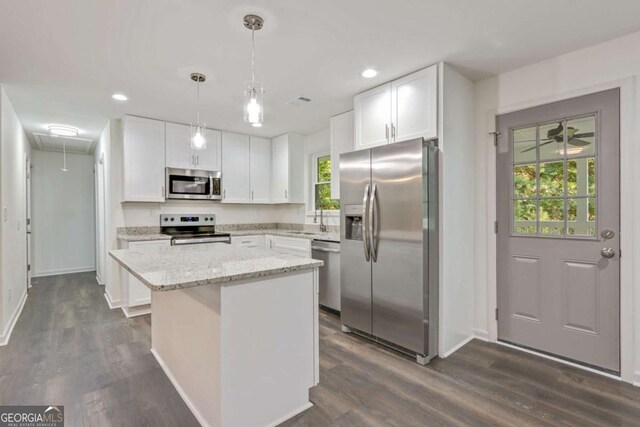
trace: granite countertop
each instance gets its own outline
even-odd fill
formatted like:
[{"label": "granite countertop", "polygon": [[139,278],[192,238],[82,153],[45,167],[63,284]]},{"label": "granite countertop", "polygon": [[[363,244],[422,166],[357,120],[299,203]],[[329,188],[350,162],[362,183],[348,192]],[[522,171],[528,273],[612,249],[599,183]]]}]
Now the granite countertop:
[{"label": "granite countertop", "polygon": [[211,245],[196,245],[149,247],[109,251],[110,256],[153,291],[167,291],[261,277],[281,274],[296,271],[301,271],[323,266],[322,261],[275,253],[271,250],[246,248],[239,246],[213,244]]},{"label": "granite countertop", "polygon": [[264,235],[273,235],[298,238],[302,238],[314,240],[319,240],[330,241],[340,243],[340,233],[332,232],[323,232],[280,229],[247,229],[245,230],[228,231],[233,236]]}]

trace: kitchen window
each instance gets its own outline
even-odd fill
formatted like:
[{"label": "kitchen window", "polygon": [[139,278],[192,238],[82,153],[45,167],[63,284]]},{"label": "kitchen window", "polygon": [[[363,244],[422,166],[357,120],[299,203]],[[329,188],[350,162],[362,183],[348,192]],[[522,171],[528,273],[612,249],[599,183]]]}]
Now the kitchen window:
[{"label": "kitchen window", "polygon": [[329,154],[324,153],[315,155],[312,157],[313,161],[313,205],[315,210],[329,210],[338,211],[340,208],[340,204],[339,200],[331,198],[331,158]]}]

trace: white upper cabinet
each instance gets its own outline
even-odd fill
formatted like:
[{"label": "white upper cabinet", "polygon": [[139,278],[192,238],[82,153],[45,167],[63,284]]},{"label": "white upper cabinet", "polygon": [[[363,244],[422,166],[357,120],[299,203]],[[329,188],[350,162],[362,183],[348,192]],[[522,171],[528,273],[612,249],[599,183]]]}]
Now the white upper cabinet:
[{"label": "white upper cabinet", "polygon": [[358,150],[420,137],[428,138],[437,137],[437,64],[394,81],[354,96],[354,115],[355,137],[354,149]]},{"label": "white upper cabinet", "polygon": [[196,169],[211,171],[221,171],[221,136],[222,132],[217,130],[205,129],[206,149],[200,150],[194,150],[196,157]]},{"label": "white upper cabinet", "polygon": [[206,148],[201,150],[195,150],[191,148],[191,133],[190,126],[172,123],[166,123],[166,166],[171,168],[219,171],[221,167],[221,132],[216,130],[206,129],[205,132]]},{"label": "white upper cabinet", "polygon": [[392,117],[391,142],[403,141],[421,137],[426,138],[437,138],[437,66],[433,66],[391,82],[392,103],[391,101]]},{"label": "white upper cabinet", "polygon": [[165,122],[131,116],[124,116],[123,121],[123,170],[124,196],[123,201],[144,202],[164,202],[165,158]]},{"label": "white upper cabinet", "polygon": [[340,199],[340,187],[339,189],[340,179],[339,158],[340,154],[353,151],[354,143],[354,111],[350,111],[334,116],[330,118],[330,143],[331,165],[331,197],[334,199]]},{"label": "white upper cabinet", "polygon": [[250,136],[227,132],[222,132],[222,181],[223,203],[251,203],[250,192]]},{"label": "white upper cabinet", "polygon": [[271,203],[304,203],[304,143],[302,135],[290,134],[286,134],[272,139],[272,145],[271,166],[272,170],[271,179]]},{"label": "white upper cabinet", "polygon": [[365,149],[389,143],[391,119],[391,84],[389,83],[354,96],[355,150]]},{"label": "white upper cabinet", "polygon": [[193,168],[195,163],[190,141],[190,126],[171,123],[166,123],[166,167],[185,169],[189,169]]},{"label": "white upper cabinet", "polygon": [[270,203],[271,197],[271,142],[269,139],[250,136],[250,168],[248,172],[250,177],[250,198],[252,203],[260,203],[265,204]]}]

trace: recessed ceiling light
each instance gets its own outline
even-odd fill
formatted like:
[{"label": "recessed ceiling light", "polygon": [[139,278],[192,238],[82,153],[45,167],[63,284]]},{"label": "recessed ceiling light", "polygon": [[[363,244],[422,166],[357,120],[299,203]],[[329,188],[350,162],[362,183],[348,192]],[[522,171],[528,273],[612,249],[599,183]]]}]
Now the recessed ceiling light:
[{"label": "recessed ceiling light", "polygon": [[112,95],[112,98],[119,101],[127,101],[128,97],[126,95],[118,93]]},{"label": "recessed ceiling light", "polygon": [[257,123],[252,123],[252,126],[257,128],[262,127],[262,123],[256,122]]},{"label": "recessed ceiling light", "polygon": [[362,77],[367,78],[372,78],[376,76],[377,76],[378,72],[374,69],[368,68],[370,69],[366,69],[361,73]]},{"label": "recessed ceiling light", "polygon": [[49,125],[48,127],[49,133],[53,136],[57,136],[76,137],[79,133],[79,129],[68,126],[60,125]]}]

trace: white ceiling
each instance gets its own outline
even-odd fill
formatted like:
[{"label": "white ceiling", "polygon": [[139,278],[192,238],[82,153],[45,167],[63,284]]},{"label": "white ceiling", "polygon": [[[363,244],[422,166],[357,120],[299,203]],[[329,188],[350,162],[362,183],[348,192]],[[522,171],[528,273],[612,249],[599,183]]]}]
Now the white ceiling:
[{"label": "white ceiling", "polygon": [[[0,0],[0,78],[28,133],[43,131],[50,122],[80,127],[82,137],[97,139],[108,118],[131,114],[187,123],[195,118],[195,87],[188,74],[195,71],[206,73],[208,80],[201,86],[202,116],[210,127],[271,137],[289,131],[306,134],[328,126],[328,117],[351,108],[353,94],[442,60],[448,61],[474,80],[520,67],[556,55],[640,30],[640,0],[375,0],[112,0],[72,1]],[[250,32],[242,26],[243,15],[256,12],[265,18],[265,28],[256,33],[256,76],[265,86],[265,126],[260,129],[251,128],[240,118],[243,81],[249,79]],[[374,67],[381,72],[375,79],[363,79],[359,73],[366,67]],[[313,100],[302,106],[285,105],[287,101],[301,95]],[[115,91],[127,94],[130,100],[122,104],[110,98]]]}]

